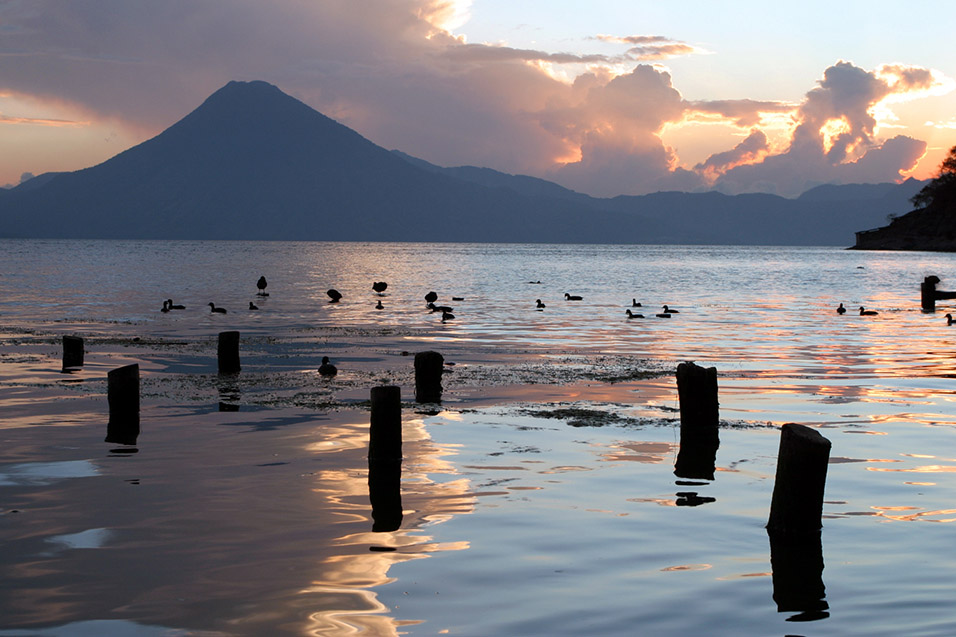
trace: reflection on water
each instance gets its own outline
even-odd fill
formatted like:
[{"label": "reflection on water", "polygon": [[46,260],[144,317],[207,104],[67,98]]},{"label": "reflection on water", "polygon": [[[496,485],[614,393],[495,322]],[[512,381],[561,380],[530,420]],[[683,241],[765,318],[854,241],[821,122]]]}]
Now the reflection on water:
[{"label": "reflection on water", "polygon": [[822,577],[824,566],[821,534],[812,532],[805,537],[791,537],[769,531],[773,588],[773,598],[777,605],[778,612],[797,612],[787,621],[808,621],[828,618],[829,606],[825,599],[825,588]]},{"label": "reflection on water", "polygon": [[5,466],[0,471],[0,486],[48,485],[57,481],[75,478],[93,477],[99,474],[97,467],[91,462],[87,460],[73,460],[71,461],[47,462],[36,462],[17,464]]}]

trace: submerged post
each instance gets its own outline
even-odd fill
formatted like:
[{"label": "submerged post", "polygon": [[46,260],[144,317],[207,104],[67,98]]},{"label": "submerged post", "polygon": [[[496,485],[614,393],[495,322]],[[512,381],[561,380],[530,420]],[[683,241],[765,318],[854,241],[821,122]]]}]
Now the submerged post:
[{"label": "submerged post", "polygon": [[139,413],[140,409],[139,380],[139,364],[132,364],[108,372],[108,392],[109,418],[106,442],[131,445],[135,444],[139,434]]},{"label": "submerged post", "polygon": [[371,402],[369,459],[378,461],[389,460],[402,460],[402,432],[401,391],[399,386],[381,386],[372,388],[370,394]]},{"label": "submerged post", "polygon": [[444,367],[444,358],[440,353],[432,351],[418,352],[414,360],[416,391],[416,402],[423,403],[436,403],[441,402],[442,392],[442,375]]},{"label": "submerged post", "polygon": [[65,335],[62,340],[63,344],[62,371],[64,372],[84,366],[84,339],[80,337]]},{"label": "submerged post", "polygon": [[218,369],[220,374],[228,374],[237,373],[241,370],[239,354],[239,343],[240,333],[237,331],[229,331],[225,332],[220,332],[218,336]]},{"label": "submerged post", "polygon": [[806,426],[792,423],[782,427],[774,487],[769,520],[767,526],[768,530],[775,533],[794,534],[818,533],[822,526],[821,520],[826,477],[831,443],[816,430]]}]

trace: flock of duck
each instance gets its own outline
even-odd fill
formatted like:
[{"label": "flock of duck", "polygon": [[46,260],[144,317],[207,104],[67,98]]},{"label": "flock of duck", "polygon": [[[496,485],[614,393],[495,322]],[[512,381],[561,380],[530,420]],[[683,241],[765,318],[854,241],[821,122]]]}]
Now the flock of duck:
[{"label": "flock of duck", "polygon": [[[876,310],[866,310],[863,306],[859,306],[859,316],[875,316],[879,314]],[[841,315],[845,314],[847,311],[842,302],[841,302],[836,310],[837,313]]]}]

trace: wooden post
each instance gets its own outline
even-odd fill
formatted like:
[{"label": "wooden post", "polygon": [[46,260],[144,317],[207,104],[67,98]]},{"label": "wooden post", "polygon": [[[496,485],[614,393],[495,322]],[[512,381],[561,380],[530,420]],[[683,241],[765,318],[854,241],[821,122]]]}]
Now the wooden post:
[{"label": "wooden post", "polygon": [[416,391],[416,402],[423,403],[441,403],[442,391],[442,377],[444,366],[444,358],[440,353],[432,351],[418,352],[414,360]]},{"label": "wooden post", "polygon": [[715,367],[703,368],[691,362],[685,362],[677,366],[677,382],[679,395],[681,424],[680,447],[675,467],[675,475],[684,478],[713,480],[716,463],[716,452],[719,446],[718,421],[719,417],[717,379],[717,371]]},{"label": "wooden post", "polygon": [[218,336],[218,369],[220,374],[227,374],[238,373],[241,369],[239,354],[239,343],[240,333],[237,331],[229,331],[225,332],[220,332]]},{"label": "wooden post", "polygon": [[139,417],[140,406],[139,383],[139,364],[132,364],[108,372],[108,390],[109,420],[105,442],[132,445],[136,444],[139,433],[140,426]]},{"label": "wooden post", "polygon": [[378,461],[397,460],[402,459],[402,432],[401,391],[399,386],[381,386],[372,388],[370,393],[371,401],[369,459]]},{"label": "wooden post", "polygon": [[939,278],[934,275],[925,277],[923,282],[921,284],[921,304],[923,311],[930,312],[935,311],[936,297],[936,285],[940,282]]},{"label": "wooden post", "polygon": [[64,372],[84,366],[84,343],[83,338],[74,336],[63,336],[62,341],[63,345],[62,370]]},{"label": "wooden post", "polygon": [[787,534],[802,534],[818,532],[822,526],[821,520],[825,485],[831,443],[816,430],[800,424],[786,424],[782,426],[770,515],[767,527],[771,532]]}]

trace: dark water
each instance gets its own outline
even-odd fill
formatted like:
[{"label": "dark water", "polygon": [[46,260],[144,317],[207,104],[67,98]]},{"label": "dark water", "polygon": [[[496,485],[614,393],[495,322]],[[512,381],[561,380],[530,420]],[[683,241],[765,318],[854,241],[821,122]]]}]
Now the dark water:
[{"label": "dark water", "polygon": [[[4,419],[0,457],[0,635],[134,634],[691,635],[956,635],[952,598],[956,569],[951,549],[956,496],[954,433],[956,333],[941,316],[919,310],[919,281],[933,273],[955,288],[956,256],[922,253],[864,253],[806,248],[159,242],[84,242],[0,241],[0,379]],[[48,369],[59,353],[51,338],[63,332],[191,341],[231,328],[268,340],[262,351],[285,354],[291,341],[321,333],[330,346],[353,337],[349,329],[448,348],[519,352],[557,363],[576,355],[640,358],[668,369],[687,358],[718,367],[722,419],[715,480],[681,480],[672,474],[679,442],[676,390],[671,376],[604,387],[599,384],[519,388],[493,406],[473,408],[459,396],[435,416],[406,411],[401,530],[372,533],[366,465],[368,412],[297,408],[280,399],[232,414],[213,411],[216,385],[205,403],[165,398],[150,384],[143,412],[149,434],[136,454],[118,454],[102,444],[102,393],[73,390]],[[811,592],[810,599],[782,600],[787,583],[771,573],[771,543],[765,531],[781,423],[811,423],[832,442],[821,544],[801,560],[823,559],[823,572],[800,572],[790,588]],[[194,353],[187,348],[146,363],[148,382],[187,385]],[[444,324],[422,308],[429,289],[455,308],[456,320]],[[272,357],[286,378],[300,372],[305,393],[323,390],[297,361]],[[382,279],[390,283],[379,312],[370,285]],[[117,342],[113,355],[135,362],[144,354]],[[646,320],[624,318],[632,298],[642,302]],[[664,302],[681,310],[670,319],[651,318]],[[158,312],[166,297],[188,306],[183,312]],[[576,409],[589,418],[583,427],[555,409]],[[255,280],[269,278],[269,298],[256,297]],[[226,318],[208,313],[209,301],[230,309]],[[329,287],[345,294],[340,304],[328,304]],[[876,318],[856,315],[860,305],[880,311]],[[833,310],[840,301],[852,310],[840,318]],[[565,291],[585,297],[583,302],[563,301]]]}]

